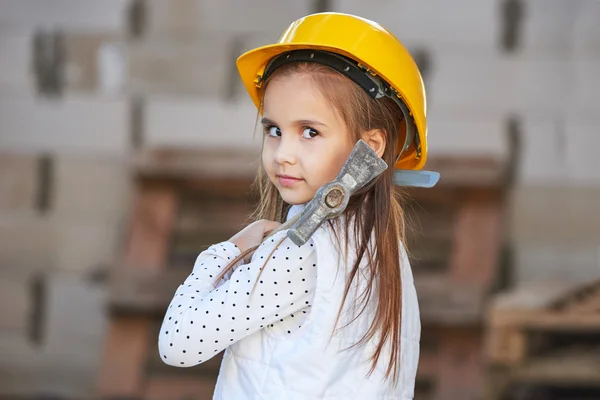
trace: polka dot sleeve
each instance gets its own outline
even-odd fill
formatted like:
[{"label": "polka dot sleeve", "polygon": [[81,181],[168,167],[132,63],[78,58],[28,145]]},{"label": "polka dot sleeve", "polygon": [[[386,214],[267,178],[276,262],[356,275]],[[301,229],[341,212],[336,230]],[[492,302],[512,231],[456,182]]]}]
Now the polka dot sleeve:
[{"label": "polka dot sleeve", "polygon": [[[312,240],[301,246],[294,245],[287,237],[275,251],[276,244],[286,235],[283,230],[264,242],[254,254],[250,263],[237,266],[228,279],[222,281],[214,289],[210,275],[216,276],[229,256],[232,260],[239,252],[232,243],[224,242],[214,246],[199,256],[192,273],[178,289],[166,312],[159,334],[159,352],[162,360],[167,364],[179,367],[190,367],[206,361],[237,341],[310,306],[316,284],[316,255]],[[259,278],[259,273],[264,264],[263,270]],[[256,286],[251,295],[254,282]]]},{"label": "polka dot sleeve", "polygon": [[[237,246],[230,242],[224,242],[211,246],[197,257],[192,272],[180,287],[189,287],[194,286],[195,298],[202,297],[212,290],[221,285],[229,279],[234,271],[230,271],[224,276],[220,282],[215,283],[215,279],[226,266],[241,253]],[[240,261],[234,269],[241,264]]]}]

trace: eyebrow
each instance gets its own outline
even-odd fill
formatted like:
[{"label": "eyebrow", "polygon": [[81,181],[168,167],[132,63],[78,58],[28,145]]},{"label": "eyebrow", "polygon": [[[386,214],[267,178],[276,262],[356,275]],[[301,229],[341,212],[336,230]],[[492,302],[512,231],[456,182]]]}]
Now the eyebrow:
[{"label": "eyebrow", "polygon": [[[305,125],[309,126],[314,125],[318,125],[326,127],[327,125],[321,122],[313,120],[296,120],[298,121],[294,121],[294,124],[301,126],[305,126]],[[264,125],[277,125],[274,121],[266,117],[261,119],[261,124]]]}]

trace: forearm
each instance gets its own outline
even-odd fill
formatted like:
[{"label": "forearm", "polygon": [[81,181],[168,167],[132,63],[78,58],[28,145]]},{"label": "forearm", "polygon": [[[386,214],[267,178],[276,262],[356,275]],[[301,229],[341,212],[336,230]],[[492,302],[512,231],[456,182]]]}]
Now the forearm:
[{"label": "forearm", "polygon": [[[231,344],[295,312],[307,307],[312,296],[314,267],[316,260],[311,245],[301,248],[286,244],[280,258],[270,260],[269,267],[263,270],[263,265],[275,244],[270,243],[256,251],[253,261],[237,268],[228,280],[213,290],[201,295],[206,288],[202,281],[191,275],[177,291],[169,307],[159,334],[159,352],[164,362],[170,365],[181,367],[189,367],[206,361]],[[206,261],[200,260],[198,266],[204,268],[201,264]],[[251,292],[256,283],[255,293]]]}]

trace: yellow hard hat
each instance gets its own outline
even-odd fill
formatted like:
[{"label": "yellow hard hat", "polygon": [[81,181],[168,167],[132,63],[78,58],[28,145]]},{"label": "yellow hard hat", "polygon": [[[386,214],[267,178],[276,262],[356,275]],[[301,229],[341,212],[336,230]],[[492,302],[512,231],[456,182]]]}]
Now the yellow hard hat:
[{"label": "yellow hard hat", "polygon": [[388,96],[394,99],[403,111],[406,123],[403,127],[397,151],[398,158],[394,168],[404,170],[421,170],[425,164],[427,153],[426,96],[422,77],[414,60],[408,51],[398,39],[383,27],[375,22],[357,16],[340,13],[327,12],[309,15],[293,22],[282,35],[277,43],[253,49],[241,55],[237,60],[236,64],[245,88],[261,113],[261,88],[263,83],[276,67],[291,61],[312,61],[326,64],[347,76],[364,89],[374,98]]}]

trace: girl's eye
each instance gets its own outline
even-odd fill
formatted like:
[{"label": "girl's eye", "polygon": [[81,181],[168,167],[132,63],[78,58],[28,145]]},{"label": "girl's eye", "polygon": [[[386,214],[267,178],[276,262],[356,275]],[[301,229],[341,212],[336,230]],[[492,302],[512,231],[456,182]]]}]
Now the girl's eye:
[{"label": "girl's eye", "polygon": [[320,134],[317,131],[312,128],[308,127],[306,127],[303,132],[303,137],[307,139],[311,139]]},{"label": "girl's eye", "polygon": [[266,127],[264,130],[266,134],[272,137],[277,137],[281,136],[281,131],[275,126],[269,126],[271,127]]}]

